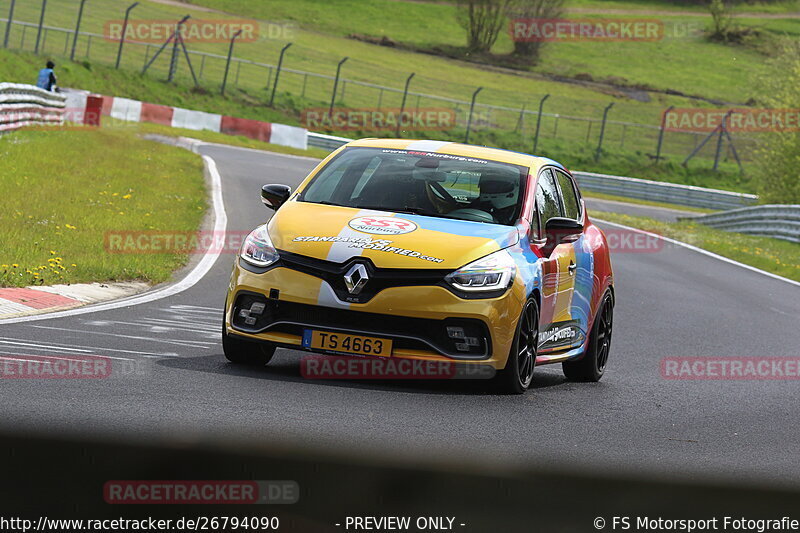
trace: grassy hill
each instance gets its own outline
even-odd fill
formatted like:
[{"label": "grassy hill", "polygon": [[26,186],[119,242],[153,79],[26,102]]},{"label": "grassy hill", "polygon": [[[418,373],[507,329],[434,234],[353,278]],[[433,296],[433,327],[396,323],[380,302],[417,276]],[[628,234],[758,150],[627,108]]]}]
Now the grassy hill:
[{"label": "grassy hill", "polygon": [[[415,132],[415,136],[462,140],[468,105],[442,100],[433,96],[466,102],[478,86],[485,87],[479,97],[472,141],[530,152],[536,116],[530,114],[520,123],[520,108],[535,109],[542,95],[551,94],[544,111],[556,115],[543,117],[539,153],[562,160],[571,167],[749,191],[754,189],[746,177],[742,179],[730,161],[724,162],[720,175],[707,170],[713,142],[687,170],[678,165],[700,139],[697,135],[667,134],[663,148],[669,162],[657,166],[652,163],[662,111],[668,106],[687,107],[710,106],[706,101],[669,94],[673,89],[694,96],[742,103],[755,95],[765,55],[757,47],[734,47],[708,43],[699,35],[655,43],[628,42],[554,43],[546,48],[543,64],[528,72],[517,72],[403,49],[375,45],[346,37],[351,34],[386,36],[408,48],[457,47],[463,42],[463,31],[455,22],[452,5],[391,0],[270,0],[192,0],[199,7],[221,9],[232,15],[205,12],[188,5],[166,5],[147,0],[134,10],[134,19],[174,21],[187,13],[201,19],[251,17],[261,20],[262,39],[252,43],[236,43],[235,56],[248,61],[232,65],[227,97],[218,95],[227,43],[189,43],[193,64],[201,79],[202,89],[191,89],[189,73],[182,58],[175,85],[164,84],[170,54],[165,52],[144,77],[138,73],[157,48],[127,43],[121,72],[108,67],[116,57],[117,43],[103,38],[82,36],[77,43],[76,63],[65,63],[71,44],[71,34],[51,30],[45,33],[41,48],[59,61],[62,84],[156,102],[292,124],[298,123],[303,109],[328,105],[338,60],[348,55],[336,104],[351,107],[399,107],[403,82],[414,71],[409,106],[456,106],[460,126],[448,132]],[[106,23],[121,19],[124,5],[111,0],[92,0],[84,15],[82,31],[102,34]],[[5,81],[31,81],[40,60],[31,55],[3,53],[0,76]],[[46,26],[74,29],[76,14],[74,0],[50,0],[45,19]],[[578,9],[602,8],[671,10],[670,4],[652,1],[608,2],[575,0],[572,5]],[[279,50],[288,40],[294,43],[287,53],[275,108],[266,106],[275,69],[257,64],[276,65]],[[743,20],[762,28],[764,35],[780,32],[800,34],[797,18]],[[14,26],[10,38],[11,50],[33,49],[36,28]],[[603,109],[614,101],[606,134],[604,157],[598,162],[593,161]],[[39,4],[18,2],[15,20],[38,23]],[[664,22],[702,27],[708,17],[683,14],[685,7]],[[501,54],[511,49],[510,37],[502,35],[493,52]],[[284,27],[287,20],[293,24],[284,34],[269,36],[270,28]],[[592,81],[556,81],[557,75]],[[625,86],[651,87],[652,91],[630,91]],[[348,136],[373,135],[377,132],[347,132]],[[4,12],[9,0],[0,0],[0,12]],[[746,146],[738,147],[747,156]]]}]

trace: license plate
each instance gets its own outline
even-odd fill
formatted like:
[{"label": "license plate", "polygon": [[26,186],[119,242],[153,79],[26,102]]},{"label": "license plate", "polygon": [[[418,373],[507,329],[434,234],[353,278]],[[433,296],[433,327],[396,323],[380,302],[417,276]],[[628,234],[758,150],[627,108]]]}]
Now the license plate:
[{"label": "license plate", "polygon": [[354,355],[389,357],[392,352],[392,341],[388,339],[313,330],[304,330],[302,347],[323,351]]}]

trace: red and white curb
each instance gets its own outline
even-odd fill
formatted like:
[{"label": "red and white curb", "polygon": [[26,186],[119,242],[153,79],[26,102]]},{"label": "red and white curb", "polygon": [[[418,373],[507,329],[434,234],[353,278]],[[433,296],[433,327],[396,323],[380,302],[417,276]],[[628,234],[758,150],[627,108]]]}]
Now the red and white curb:
[{"label": "red and white curb", "polygon": [[99,283],[45,286],[20,288],[0,288],[0,319],[47,313],[58,310],[64,310],[99,302],[127,297],[145,291],[151,287],[145,282],[121,282],[119,283]]},{"label": "red and white curb", "polygon": [[83,91],[69,90],[67,94],[66,120],[79,123],[88,123],[87,118],[99,114],[120,120],[135,122],[147,122],[177,128],[199,131],[204,130],[231,135],[243,136],[268,143],[302,149],[308,149],[308,131],[303,128],[281,124],[240,118],[149,103],[124,98],[96,95]]}]

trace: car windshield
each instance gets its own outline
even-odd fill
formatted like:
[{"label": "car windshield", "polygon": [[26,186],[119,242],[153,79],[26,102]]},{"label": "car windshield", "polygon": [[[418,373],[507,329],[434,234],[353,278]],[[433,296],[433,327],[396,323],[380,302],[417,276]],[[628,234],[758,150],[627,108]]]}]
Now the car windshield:
[{"label": "car windshield", "polygon": [[519,217],[523,200],[528,168],[511,164],[482,159],[427,152],[374,148],[350,148],[345,150],[323,168],[300,195],[300,201],[366,209],[371,209],[507,225],[514,225]]}]

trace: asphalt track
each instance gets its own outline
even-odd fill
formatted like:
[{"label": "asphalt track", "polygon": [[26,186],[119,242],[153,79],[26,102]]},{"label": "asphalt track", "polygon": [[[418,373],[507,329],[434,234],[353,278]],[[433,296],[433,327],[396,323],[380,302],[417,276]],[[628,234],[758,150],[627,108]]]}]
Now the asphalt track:
[{"label": "asphalt track", "polygon": [[[30,431],[62,435],[96,434],[125,440],[232,438],[361,455],[368,452],[421,465],[457,459],[480,463],[528,464],[605,472],[720,479],[797,486],[800,481],[797,381],[674,381],[661,378],[660,361],[666,356],[796,356],[800,338],[800,287],[683,248],[666,245],[663,249],[613,255],[618,299],[612,352],[606,376],[598,385],[565,382],[559,366],[538,368],[532,389],[524,396],[497,396],[482,382],[370,382],[308,381],[299,376],[299,352],[280,350],[270,366],[261,370],[236,367],[225,362],[219,341],[222,308],[233,255],[221,255],[207,275],[193,287],[171,297],[135,306],[68,317],[0,325],[0,354],[62,355],[91,354],[113,357],[114,365],[135,365],[136,370],[97,380],[3,380],[0,390],[0,431]],[[229,231],[247,231],[269,217],[259,198],[260,185],[273,181],[295,186],[314,164],[314,160],[206,145],[199,150],[218,162]]]}]

